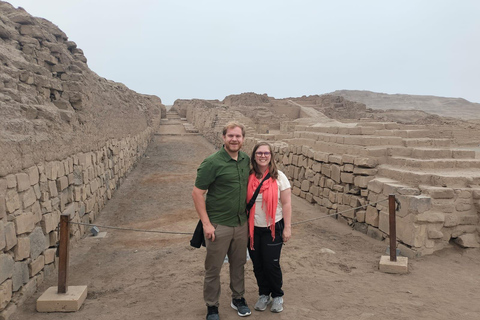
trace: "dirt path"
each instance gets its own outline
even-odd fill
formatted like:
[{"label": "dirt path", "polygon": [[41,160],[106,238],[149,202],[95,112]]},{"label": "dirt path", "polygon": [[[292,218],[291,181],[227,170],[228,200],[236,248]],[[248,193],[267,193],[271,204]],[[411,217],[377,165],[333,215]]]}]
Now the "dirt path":
[{"label": "dirt path", "polygon": [[[449,249],[434,255],[409,261],[410,274],[404,275],[391,275],[378,272],[378,262],[387,245],[370,238],[330,218],[326,218],[293,227],[293,239],[283,248],[282,263],[284,274],[285,310],[279,314],[253,311],[250,319],[444,319],[480,319],[480,250]],[[70,285],[88,285],[88,297],[80,311],[66,314],[42,314],[35,311],[36,300],[48,287],[56,285],[56,275],[48,276],[36,294],[17,310],[12,320],[37,319],[46,320],[69,319],[73,320],[164,319],[204,319],[206,311],[202,297],[204,248],[194,249],[189,246],[189,236],[113,230],[107,230],[107,237],[103,239],[86,238],[72,245],[70,263]],[[202,159],[216,150],[200,135],[182,135],[182,125],[164,125],[136,167],[103,210],[96,224],[141,229],[192,232],[197,222],[197,216],[190,196],[198,166]],[[229,305],[228,267],[222,269],[222,292],[219,311],[222,320],[239,318]],[[318,216],[318,209],[299,198],[293,197],[293,222]],[[258,296],[250,260],[246,267],[246,299],[252,307]],[[325,247],[336,253],[321,253]]]}]

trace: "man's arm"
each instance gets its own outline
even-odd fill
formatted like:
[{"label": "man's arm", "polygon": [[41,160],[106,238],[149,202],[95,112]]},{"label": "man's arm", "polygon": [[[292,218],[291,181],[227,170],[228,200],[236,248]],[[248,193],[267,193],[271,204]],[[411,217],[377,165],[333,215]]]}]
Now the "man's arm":
[{"label": "man's arm", "polygon": [[208,216],[206,209],[205,198],[206,191],[198,188],[194,186],[192,193],[192,196],[197,213],[203,225],[204,235],[213,242],[215,239],[215,229],[211,223]]}]

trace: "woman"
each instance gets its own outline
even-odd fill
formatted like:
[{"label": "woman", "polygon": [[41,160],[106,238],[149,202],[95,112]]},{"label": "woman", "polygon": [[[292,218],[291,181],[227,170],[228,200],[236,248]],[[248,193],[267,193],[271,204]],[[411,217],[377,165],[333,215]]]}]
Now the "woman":
[{"label": "woman", "polygon": [[254,308],[259,311],[265,310],[268,304],[272,303],[271,312],[281,312],[283,308],[282,272],[279,264],[282,245],[290,239],[291,235],[291,186],[285,174],[277,169],[273,156],[271,146],[264,141],[256,145],[252,151],[251,160],[252,167],[248,181],[247,204],[263,179],[269,172],[271,177],[263,182],[256,200],[249,213],[249,253],[253,263],[255,276],[259,287],[259,298]]}]

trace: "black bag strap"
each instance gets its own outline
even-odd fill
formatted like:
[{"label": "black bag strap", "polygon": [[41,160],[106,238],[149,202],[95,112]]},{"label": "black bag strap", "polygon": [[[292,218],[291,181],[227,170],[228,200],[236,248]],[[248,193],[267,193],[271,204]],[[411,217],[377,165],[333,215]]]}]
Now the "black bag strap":
[{"label": "black bag strap", "polygon": [[261,187],[264,181],[270,178],[270,173],[267,173],[267,174],[263,180],[262,180],[257,188],[254,193],[252,197],[247,205],[247,210],[249,211],[251,209],[255,202]]}]

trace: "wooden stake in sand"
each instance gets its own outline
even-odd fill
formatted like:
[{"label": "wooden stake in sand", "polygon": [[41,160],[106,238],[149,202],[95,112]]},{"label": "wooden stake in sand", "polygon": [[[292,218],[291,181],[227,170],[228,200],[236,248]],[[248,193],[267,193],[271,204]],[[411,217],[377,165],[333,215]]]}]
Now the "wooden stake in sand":
[{"label": "wooden stake in sand", "polygon": [[395,202],[395,195],[390,193],[389,198],[389,224],[390,246],[390,261],[395,262],[397,261],[396,250],[396,223]]},{"label": "wooden stake in sand", "polygon": [[68,287],[69,250],[70,226],[71,214],[62,214],[60,218],[60,229],[59,254],[58,287],[49,287],[37,300],[37,312],[74,312],[79,310],[86,298],[87,294],[87,286],[74,286]]},{"label": "wooden stake in sand", "polygon": [[67,281],[68,277],[69,247],[69,229],[70,231],[69,215],[62,214],[60,218],[60,228],[59,251],[59,258],[58,281],[58,293],[66,293],[68,289]]},{"label": "wooden stake in sand", "polygon": [[396,247],[396,230],[395,195],[391,194],[389,197],[389,226],[390,248],[390,257],[386,256],[382,256],[379,265],[379,270],[386,273],[408,273],[408,258],[401,256],[397,258]]}]

